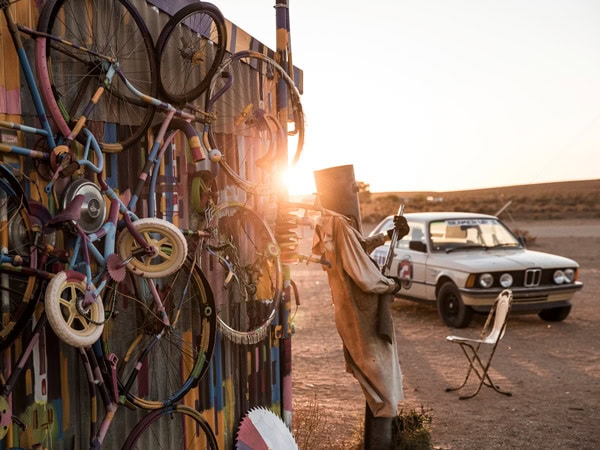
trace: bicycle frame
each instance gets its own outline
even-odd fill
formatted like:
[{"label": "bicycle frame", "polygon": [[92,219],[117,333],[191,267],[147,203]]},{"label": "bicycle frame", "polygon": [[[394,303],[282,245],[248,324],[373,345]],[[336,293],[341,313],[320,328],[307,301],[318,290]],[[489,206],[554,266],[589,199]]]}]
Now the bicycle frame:
[{"label": "bicycle frame", "polygon": [[[164,152],[161,148],[166,147],[169,141],[163,142],[170,123],[174,118],[179,118],[189,123],[194,122],[208,123],[214,115],[193,108],[193,113],[189,113],[170,104],[145,94],[136,89],[119,69],[119,63],[112,58],[84,48],[78,47],[63,39],[16,24],[8,6],[8,1],[3,1],[0,5],[5,16],[8,28],[33,99],[37,116],[42,128],[37,128],[0,120],[0,127],[45,137],[50,153],[8,144],[0,144],[0,152],[9,153],[50,162],[58,155],[60,160],[68,150],[69,145],[79,137],[84,129],[89,115],[100,97],[111,84],[114,77],[119,77],[132,94],[144,102],[156,107],[165,113],[165,117],[148,155],[145,166],[139,176],[139,182],[128,205],[121,205],[121,213],[127,210],[134,211],[144,184],[153,168],[160,160]],[[106,73],[85,109],[85,114],[80,117],[72,130],[61,139],[58,147],[50,125],[40,90],[36,82],[20,36],[20,31],[36,38],[36,52],[44,52],[48,41],[57,41],[64,45],[90,53],[104,61]],[[189,140],[192,159],[196,162],[205,159],[202,142],[191,125],[182,130]],[[45,189],[48,194],[61,171],[60,165],[53,178]],[[106,150],[115,151],[106,144]],[[152,203],[153,194],[148,197]],[[153,213],[154,204],[150,206]],[[96,141],[93,145],[99,147]]]},{"label": "bicycle frame", "polygon": [[[109,430],[119,405],[127,404],[125,398],[119,395],[116,373],[116,356],[111,354],[104,358],[101,350],[95,347],[80,348],[80,355],[87,377],[90,396],[90,406],[95,408],[98,403],[98,393],[105,410],[103,419],[98,423],[95,418],[95,414],[91,413],[90,426],[90,449],[100,449]],[[0,403],[3,407],[0,411],[0,439],[3,439],[9,430],[8,424],[14,422],[23,431],[27,426],[12,415],[12,404],[11,397],[15,386],[21,376],[26,364],[33,352],[47,324],[47,318],[43,310],[34,327],[31,335],[16,363],[14,370],[10,371],[7,379],[0,384]]]},{"label": "bicycle frame", "polygon": [[[53,149],[56,145],[53,132],[50,125],[42,100],[41,95],[35,80],[31,66],[27,57],[19,31],[8,6],[9,2],[7,0],[3,0],[0,4],[6,19],[8,29],[18,56],[19,62],[24,74],[29,91],[32,97],[37,116],[42,128],[32,127],[5,121],[0,121],[0,127],[37,135],[42,136],[46,139],[49,148]],[[0,143],[0,152],[7,153],[12,153],[23,156],[42,159],[48,161],[50,154],[43,152],[8,144]]]},{"label": "bicycle frame", "polygon": [[[93,405],[97,404],[97,395],[99,392],[105,411],[104,417],[98,426],[94,419],[90,420],[91,449],[100,449],[109,430],[119,405],[125,404],[124,397],[120,397],[117,381],[116,370],[117,359],[114,354],[98,359],[98,355],[102,355],[101,350],[97,350],[97,344],[92,348],[80,349],[80,355],[85,367],[88,380],[88,387],[90,394],[90,404]],[[108,363],[110,367],[100,366],[100,362]]]},{"label": "bicycle frame", "polygon": [[[109,69],[103,84],[110,83],[114,75],[119,76],[135,95],[167,112],[165,118],[148,157],[137,188],[129,203],[125,204],[102,177],[104,162],[103,152],[94,136],[86,127],[86,117],[82,116],[71,133],[64,137],[55,137],[39,88],[36,82],[19,33],[24,32],[36,37],[38,41],[53,37],[19,26],[15,23],[7,0],[0,0],[2,10],[33,100],[40,128],[0,120],[0,127],[43,137],[50,151],[41,151],[10,144],[0,143],[0,152],[39,160],[55,165],[55,172],[44,190],[47,194],[53,192],[55,183],[65,168],[74,163],[81,167],[86,167],[96,174],[102,193],[112,200],[109,217],[97,233],[87,234],[76,225],[77,235],[69,263],[72,268],[85,268],[87,286],[99,281],[98,287],[93,289],[93,296],[85,299],[84,306],[98,296],[105,286],[107,279],[106,272],[108,257],[115,253],[115,238],[118,227],[118,212],[122,213],[125,227],[147,255],[152,256],[154,251],[131,224],[138,219],[134,212],[142,188],[150,172],[160,162],[166,146],[161,143],[174,116],[189,121],[198,120],[197,116],[186,112],[136,90],[119,70],[118,63],[106,58]],[[119,389],[113,370],[117,360],[109,354],[106,358],[112,366],[110,379],[103,379],[99,369],[98,360],[87,350],[81,350],[91,388],[99,389],[106,409],[106,416],[95,438],[95,443],[102,443],[119,402]],[[2,253],[0,272],[15,271],[47,281],[56,275],[46,271],[32,262],[30,267],[22,267],[17,259]],[[30,355],[42,329],[47,320],[44,312],[42,321],[37,324],[34,335],[19,359],[17,370],[11,372],[8,382],[3,384],[0,393],[10,391]],[[194,158],[203,160],[204,154],[198,137],[191,125],[181,130],[188,136]],[[83,159],[75,161],[69,149],[70,144],[76,140],[83,141]],[[101,268],[94,281],[90,263],[93,258]],[[154,288],[152,295],[158,309],[164,312],[158,292]],[[169,327],[169,317],[165,314],[159,314],[165,329]],[[94,244],[104,237],[104,252],[99,251]],[[96,165],[87,158],[92,152],[97,159]],[[103,89],[102,83],[95,94],[102,95]],[[2,246],[9,238],[2,236]],[[88,111],[94,106],[91,99]],[[56,225],[64,226],[59,220]],[[151,280],[148,285],[154,286]]]},{"label": "bicycle frame", "polygon": [[[153,144],[146,159],[146,163],[138,177],[139,181],[127,206],[129,210],[135,211],[137,203],[144,185],[153,168],[159,163],[172,137],[165,139],[170,123],[176,118],[184,120],[189,125],[179,129],[185,133],[189,143],[191,155],[194,162],[202,161],[206,158],[203,145],[191,123],[210,123],[214,118],[214,114],[207,113],[189,105],[185,106],[194,112],[189,113],[168,103],[139,91],[126,77],[120,69],[119,62],[108,56],[82,48],[60,38],[24,27],[19,27],[21,31],[36,37],[36,52],[44,53],[48,40],[59,42],[64,45],[92,54],[102,60],[106,74],[99,84],[95,92],[84,109],[84,114],[78,118],[76,124],[70,132],[66,133],[65,144],[67,146],[76,139],[84,128],[90,115],[99,99],[111,85],[115,76],[119,78],[130,92],[140,100],[162,111],[165,115],[158,133],[155,137]],[[150,203],[150,216],[154,215],[153,190],[151,188]],[[117,147],[113,148],[110,144],[104,144],[104,149],[112,152],[121,150]]]},{"label": "bicycle frame", "polygon": [[[95,137],[85,127],[87,119],[85,115],[79,118],[76,125],[69,135],[61,139],[61,144],[57,146],[42,99],[41,93],[35,81],[30,63],[25,52],[20,31],[36,37],[36,45],[45,48],[46,39],[57,40],[66,45],[75,46],[61,39],[15,24],[7,1],[3,1],[0,5],[6,18],[7,24],[31,93],[38,118],[44,128],[36,128],[4,121],[0,122],[1,127],[43,136],[51,152],[38,151],[14,145],[0,144],[0,152],[11,153],[52,163],[56,166],[55,173],[44,189],[47,194],[51,193],[55,183],[65,168],[74,163],[79,167],[84,166],[90,168],[97,176],[102,193],[119,204],[119,210],[125,218],[125,224],[136,240],[151,256],[153,251],[145,242],[141,235],[134,231],[130,221],[138,219],[134,212],[141,192],[150,172],[160,161],[167,145],[162,143],[170,122],[176,117],[181,117],[188,121],[197,120],[196,115],[187,113],[159,100],[141,93],[128,81],[119,69],[117,61],[86,49],[82,49],[104,60],[107,67],[105,78],[90,101],[85,111],[89,114],[98,98],[104,91],[104,86],[109,86],[114,76],[119,76],[128,88],[139,98],[166,111],[166,116],[147,158],[144,168],[139,175],[139,181],[129,203],[125,205],[111,187],[106,184],[101,176],[104,161],[102,151]],[[104,266],[108,250],[114,250],[114,233],[111,229],[116,222],[113,217],[110,221],[112,225],[107,224],[100,235],[94,235],[89,243],[83,247],[92,251],[96,260]],[[204,159],[201,142],[190,125],[183,130],[189,138],[194,159]],[[84,159],[74,162],[68,147],[77,139],[85,139]],[[91,243],[102,237],[106,237],[105,252],[102,256]],[[154,182],[151,186],[149,195],[150,215],[154,215]],[[95,166],[87,158],[91,148],[99,161]],[[87,267],[88,283],[92,280],[89,265]],[[75,252],[78,256],[80,242],[77,242]],[[84,259],[89,260],[88,255],[84,255]],[[153,179],[157,178],[153,172]]]}]

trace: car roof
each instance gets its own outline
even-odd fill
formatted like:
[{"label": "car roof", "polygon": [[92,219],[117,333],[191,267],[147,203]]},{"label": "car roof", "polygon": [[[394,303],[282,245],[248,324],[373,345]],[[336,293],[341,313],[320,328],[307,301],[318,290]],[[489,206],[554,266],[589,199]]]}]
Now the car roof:
[{"label": "car roof", "polygon": [[[458,212],[426,212],[408,213],[404,214],[407,220],[412,220],[428,222],[433,221],[440,220],[455,219],[474,218],[478,218],[497,219],[497,217],[492,215],[478,213]],[[392,215],[387,217],[393,217]]]}]

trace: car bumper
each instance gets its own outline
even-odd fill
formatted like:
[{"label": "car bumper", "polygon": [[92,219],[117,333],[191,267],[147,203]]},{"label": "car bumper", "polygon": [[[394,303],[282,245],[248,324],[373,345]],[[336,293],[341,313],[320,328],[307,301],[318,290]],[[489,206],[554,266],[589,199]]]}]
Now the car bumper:
[{"label": "car bumper", "polygon": [[[512,288],[513,296],[512,310],[517,311],[538,311],[544,309],[569,305],[574,294],[583,288],[583,283],[577,281],[575,284],[560,286],[545,286],[537,288]],[[494,303],[497,296],[503,289],[491,289],[487,290],[475,289],[461,289],[461,294],[464,304],[469,306],[476,311],[483,312],[487,311]]]}]

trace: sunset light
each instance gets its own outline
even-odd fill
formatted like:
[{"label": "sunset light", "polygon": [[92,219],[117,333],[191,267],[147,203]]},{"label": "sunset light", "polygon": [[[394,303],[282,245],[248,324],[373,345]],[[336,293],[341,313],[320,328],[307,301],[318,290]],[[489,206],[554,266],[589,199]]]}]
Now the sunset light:
[{"label": "sunset light", "polygon": [[[519,0],[456,2],[434,0],[426,2],[382,1],[368,13],[363,2],[332,0],[316,4],[308,1],[289,1],[293,64],[303,71],[302,105],[306,118],[305,147],[296,173],[290,182],[290,192],[311,190],[312,171],[345,164],[354,164],[356,179],[370,185],[372,192],[467,190],[503,186],[600,178],[600,67],[598,30],[599,2]],[[227,18],[265,44],[275,49],[275,13],[272,0],[223,0],[218,4]]]},{"label": "sunset light", "polygon": [[297,166],[290,167],[283,173],[283,180],[287,188],[290,195],[309,195],[315,192],[316,188],[315,187],[313,172],[304,164],[299,163]]}]

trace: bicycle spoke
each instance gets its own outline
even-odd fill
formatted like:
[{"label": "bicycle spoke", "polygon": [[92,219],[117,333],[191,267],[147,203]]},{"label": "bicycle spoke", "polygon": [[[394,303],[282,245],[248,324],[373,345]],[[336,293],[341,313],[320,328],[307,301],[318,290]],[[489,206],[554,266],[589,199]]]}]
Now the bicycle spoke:
[{"label": "bicycle spoke", "polygon": [[175,103],[184,104],[192,101],[200,96],[207,88],[212,77],[223,58],[227,41],[225,21],[219,9],[214,5],[204,2],[196,2],[184,7],[171,17],[163,29],[157,41],[157,46],[159,58],[159,79],[162,92],[168,100]]},{"label": "bicycle spoke", "polygon": [[213,218],[208,227],[213,234],[207,244],[209,259],[207,274],[218,295],[217,312],[218,324],[223,334],[235,343],[244,344],[257,343],[267,336],[270,325],[276,316],[282,289],[281,263],[279,257],[279,249],[269,225],[252,209],[240,203],[231,202],[218,205],[213,212]]},{"label": "bicycle spoke", "polygon": [[[212,148],[220,151],[223,155],[220,163],[235,184],[248,192],[260,194],[274,189],[276,168],[286,167],[288,161],[287,150],[288,127],[290,122],[298,136],[296,153],[298,157],[303,144],[304,122],[298,89],[283,68],[272,59],[262,54],[249,51],[241,51],[224,60],[212,80],[206,96],[206,111],[216,114],[216,120],[205,128],[205,137]],[[280,116],[287,112],[286,116],[283,120]]]},{"label": "bicycle spoke", "polygon": [[[101,145],[113,144],[120,148],[129,147],[138,141],[150,124],[155,109],[128,89],[117,73],[112,74],[112,79],[107,78],[111,69],[118,70],[137,89],[145,94],[157,97],[158,84],[155,67],[156,63],[152,39],[142,18],[128,0],[55,0],[47,2],[40,15],[38,29],[59,39],[48,38],[39,42],[39,49],[36,53],[38,72],[42,96],[60,131],[66,136],[70,134],[74,120],[78,120],[85,112],[89,121],[118,124],[125,132],[117,134],[116,143],[113,136],[105,135],[103,126],[97,128],[96,136]],[[95,99],[92,111],[87,108],[100,85],[107,91]]]},{"label": "bicycle spoke", "polygon": [[[139,407],[153,409],[178,400],[197,382],[207,369],[212,354],[216,332],[216,322],[214,300],[208,284],[199,271],[188,261],[176,273],[157,279],[145,279],[130,274],[121,284],[111,283],[107,289],[114,298],[116,312],[109,322],[103,337],[105,351],[114,353],[119,357],[118,374],[123,394]],[[152,292],[158,293],[164,313],[159,310]]]}]

